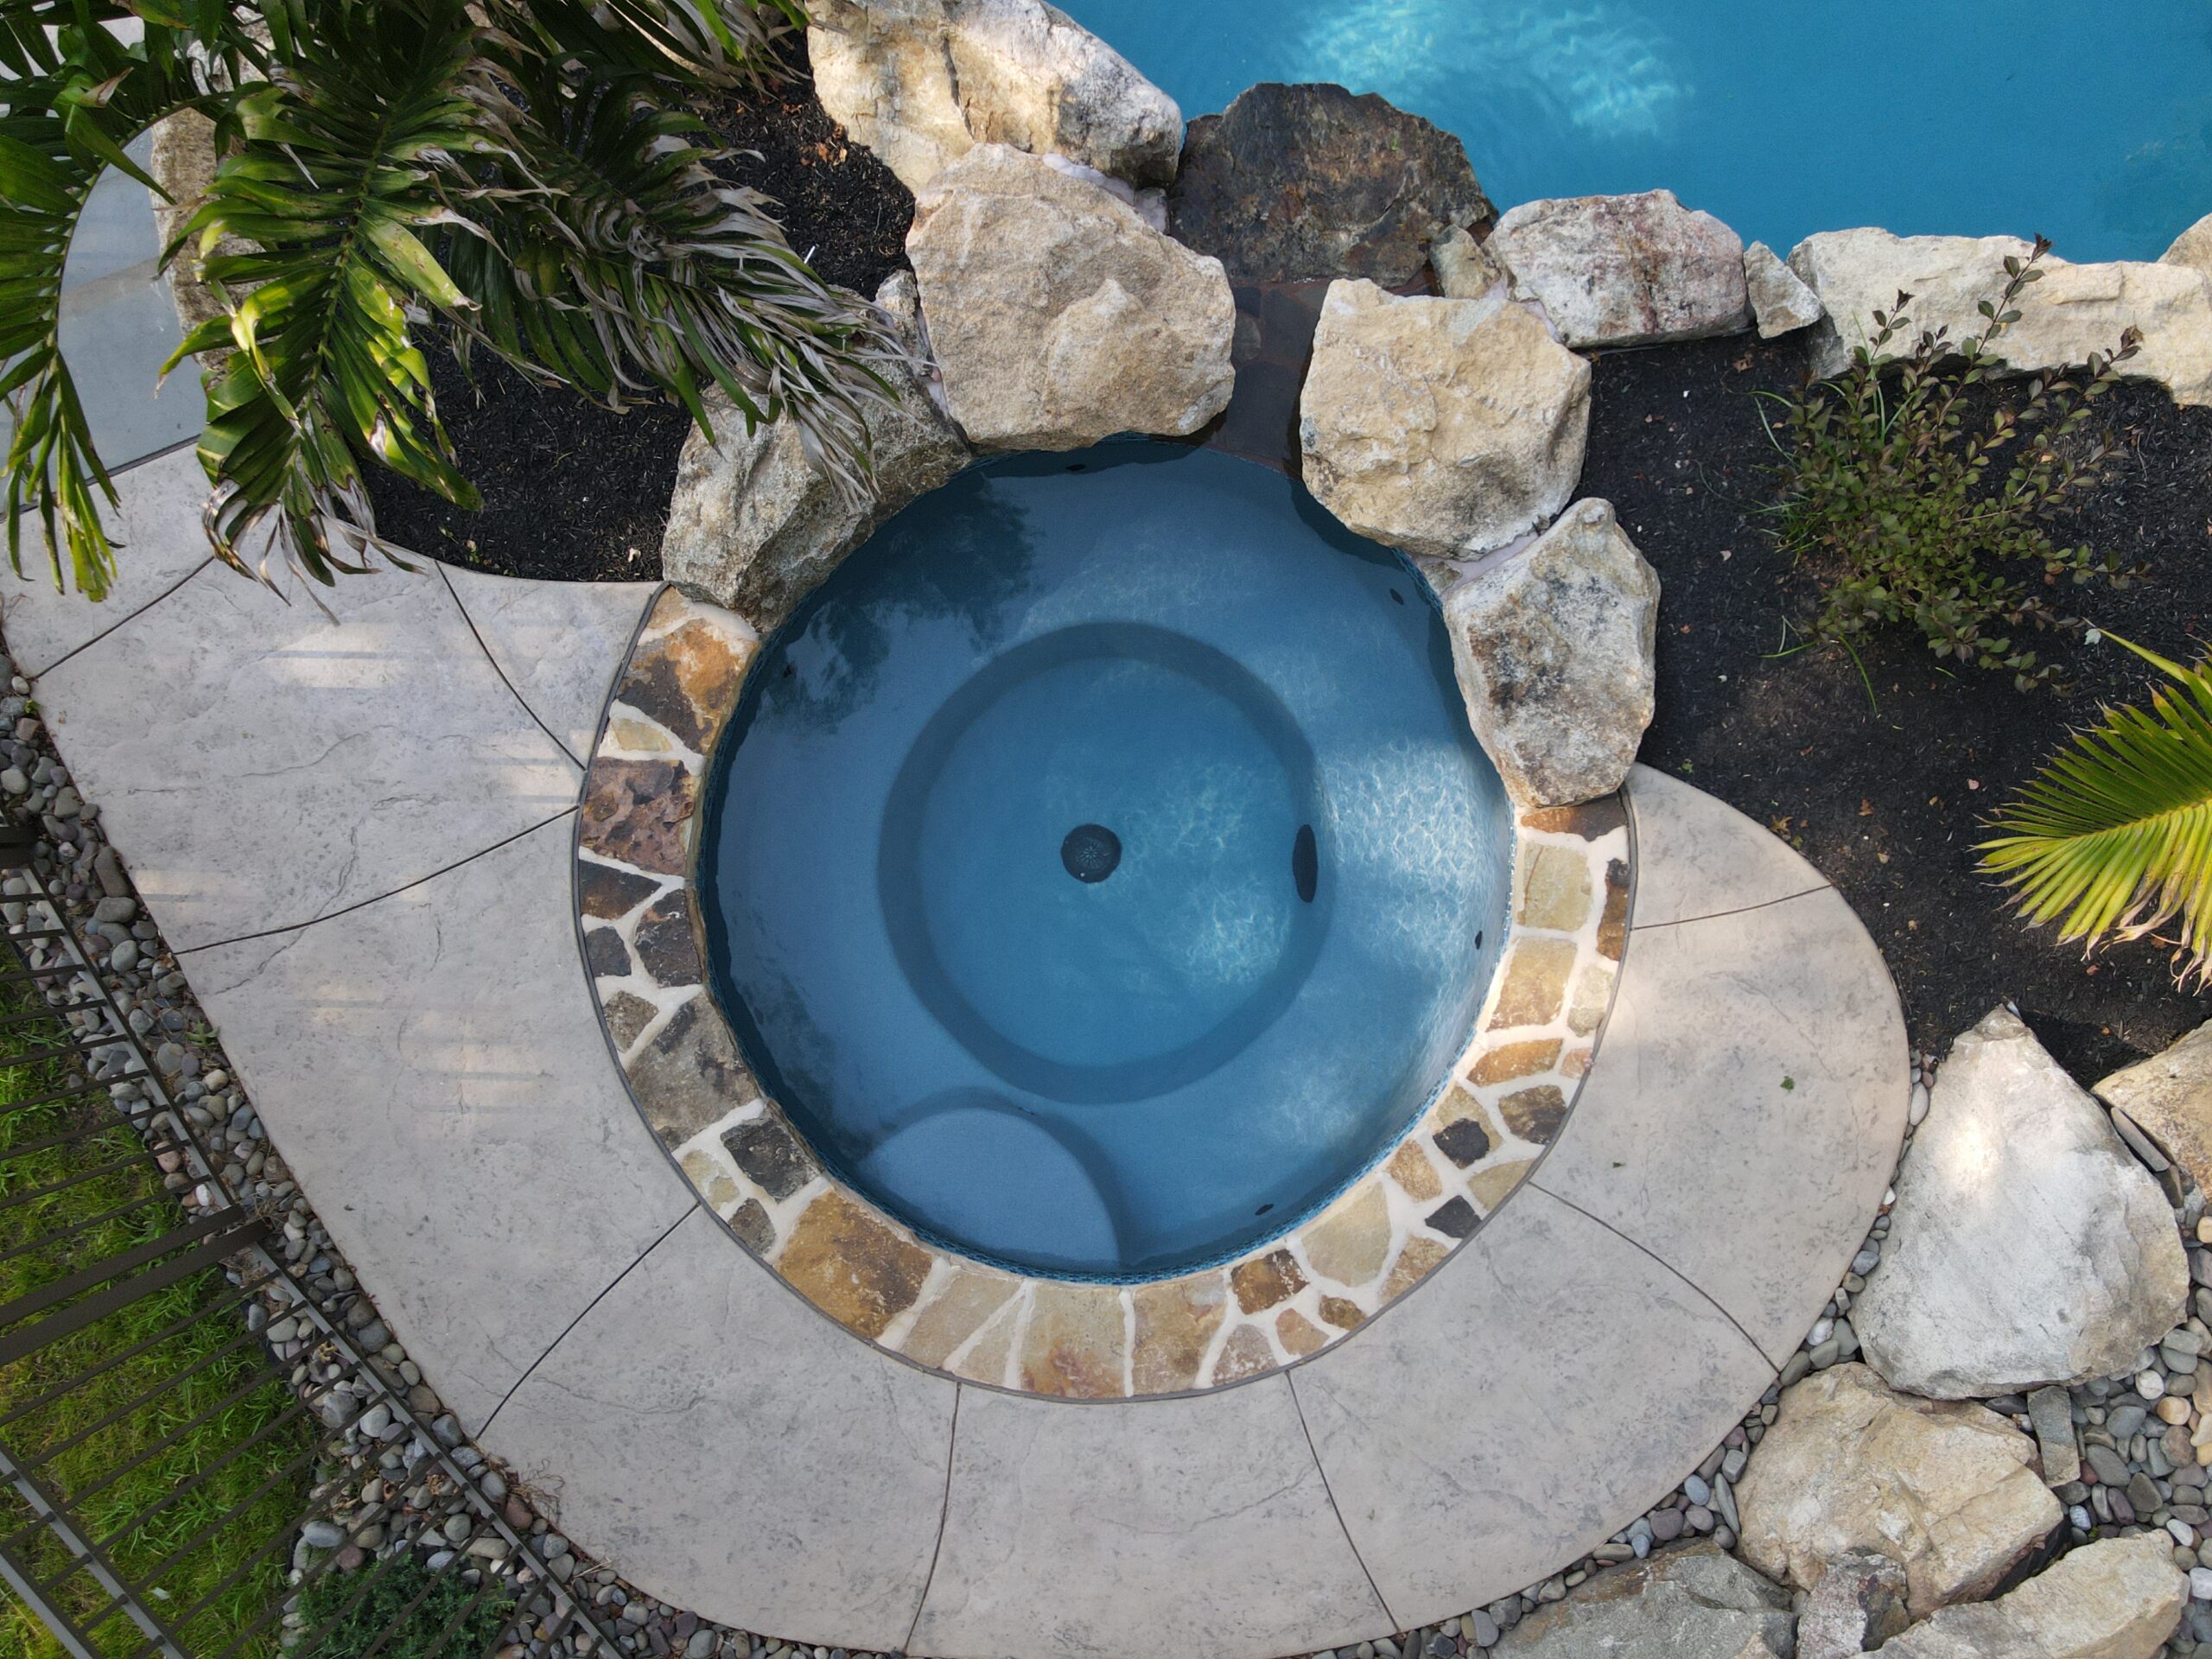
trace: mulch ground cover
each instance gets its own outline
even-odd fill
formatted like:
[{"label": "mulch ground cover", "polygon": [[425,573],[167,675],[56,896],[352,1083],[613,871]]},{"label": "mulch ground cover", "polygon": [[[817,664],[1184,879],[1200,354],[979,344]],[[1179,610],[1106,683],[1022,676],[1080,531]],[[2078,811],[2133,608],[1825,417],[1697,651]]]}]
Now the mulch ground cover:
[{"label": "mulch ground cover", "polygon": [[[471,380],[447,349],[429,350],[435,394],[463,471],[480,489],[483,509],[467,512],[378,467],[365,469],[380,531],[399,546],[502,575],[577,581],[657,580],[670,495],[690,419],[679,407],[653,397],[618,411],[574,391],[541,386],[479,352]],[[901,265],[913,198],[872,153],[850,143],[816,99],[802,45],[791,36],[781,47],[785,75],[765,88],[702,102],[697,109],[720,143],[736,152],[717,170],[771,199],[791,245],[827,280],[871,298],[885,276]]]},{"label": "mulch ground cover", "polygon": [[[2155,676],[2121,648],[2049,635],[2034,643],[2074,680],[2073,695],[2016,690],[2010,675],[1938,661],[1909,630],[1861,640],[1857,653],[1805,641],[1819,602],[1817,575],[1776,549],[1767,515],[1779,455],[1767,435],[1756,392],[1794,388],[1805,376],[1802,343],[1738,338],[1601,355],[1594,369],[1592,428],[1580,492],[1606,498],[1662,581],[1656,716],[1641,758],[1726,800],[1788,840],[1843,893],[1871,931],[1896,977],[1916,1047],[1941,1053],[1953,1038],[2008,998],[2069,1070],[2088,1078],[2165,1045],[2212,1014],[2212,1001],[2174,984],[2168,949],[2146,940],[2084,959],[2080,949],[2021,922],[1975,864],[1986,816],[2049,758],[2069,727],[2094,722],[2101,702],[2145,700]],[[2190,659],[2212,642],[2212,409],[2180,410],[2156,386],[2121,385],[2095,406],[2118,448],[2103,481],[2058,526],[2062,545],[2084,542],[2151,563],[2149,578],[2120,591],[2096,584],[2072,594],[2073,607],[2096,624],[2176,658]],[[1980,404],[2022,395],[2001,382]]]}]

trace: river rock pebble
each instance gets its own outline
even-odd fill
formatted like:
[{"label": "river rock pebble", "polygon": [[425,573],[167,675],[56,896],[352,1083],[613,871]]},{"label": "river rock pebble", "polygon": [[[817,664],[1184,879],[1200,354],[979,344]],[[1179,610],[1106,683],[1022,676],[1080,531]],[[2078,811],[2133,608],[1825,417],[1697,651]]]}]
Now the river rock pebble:
[{"label": "river rock pebble", "polygon": [[815,86],[824,109],[917,194],[946,167],[979,143],[1007,144],[1035,154],[1055,153],[1140,186],[1164,186],[1173,176],[1183,139],[1182,117],[1175,103],[1102,40],[1041,0],[817,0],[809,8],[808,46]]},{"label": "river rock pebble", "polygon": [[1443,607],[1457,672],[1473,728],[1516,803],[1524,808],[1572,804],[1610,793],[1623,783],[1653,714],[1658,576],[1618,525],[1610,504],[1589,499],[1576,505],[1531,546],[1496,567],[1462,581],[1446,593]]},{"label": "river rock pebble", "polygon": [[1618,346],[1692,339],[1739,331],[1751,323],[1743,244],[1732,230],[1709,213],[1685,208],[1672,192],[1662,189],[1636,194],[1541,200],[1522,204],[1501,217],[1487,246],[1510,272],[1516,292],[1540,302],[1564,341],[1571,346]]},{"label": "river rock pebble", "polygon": [[1589,364],[1557,344],[1538,317],[1497,295],[1473,300],[1392,296],[1370,281],[1332,283],[1321,310],[1300,401],[1299,432],[1306,484],[1325,507],[1355,532],[1426,558],[1447,559],[1502,547],[1556,515],[1569,501],[1581,470],[1589,422]]},{"label": "river rock pebble", "polygon": [[1196,431],[1225,407],[1233,385],[1230,355],[1236,308],[1220,264],[1151,228],[1128,202],[1016,149],[989,143],[974,148],[923,188],[907,239],[929,340],[942,374],[946,410],[971,442],[982,448],[1064,450],[1083,447],[1123,430],[1177,436]]},{"label": "river rock pebble", "polygon": [[2168,1202],[2091,1098],[2054,1062],[2017,1015],[1999,1007],[1959,1039],[1936,1079],[1932,1108],[1901,1168],[1891,1242],[1852,1313],[1867,1361],[1895,1386],[1935,1398],[1971,1398],[2116,1373],[2182,1319],[2190,1277]]}]

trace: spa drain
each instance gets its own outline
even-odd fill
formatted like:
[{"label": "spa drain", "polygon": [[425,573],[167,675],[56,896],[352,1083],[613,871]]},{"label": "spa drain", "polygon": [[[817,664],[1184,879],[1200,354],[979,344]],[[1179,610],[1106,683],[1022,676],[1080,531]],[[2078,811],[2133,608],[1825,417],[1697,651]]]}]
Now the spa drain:
[{"label": "spa drain", "polygon": [[1119,839],[1111,830],[1097,824],[1085,823],[1071,830],[1062,843],[1061,860],[1068,873],[1080,881],[1096,884],[1112,874],[1121,861],[1122,848]]}]

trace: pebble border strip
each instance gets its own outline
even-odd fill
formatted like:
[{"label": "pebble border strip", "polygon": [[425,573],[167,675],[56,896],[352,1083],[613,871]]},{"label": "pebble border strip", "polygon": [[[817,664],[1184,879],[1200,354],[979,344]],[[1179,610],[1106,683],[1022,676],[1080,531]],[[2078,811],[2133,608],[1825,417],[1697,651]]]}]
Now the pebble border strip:
[{"label": "pebble border strip", "polygon": [[748,1071],[704,982],[692,875],[699,790],[760,637],[743,618],[670,588],[652,606],[615,684],[586,778],[575,868],[580,944],[608,1037],[642,1116],[708,1206],[741,1244],[817,1308],[855,1334],[918,1365],[989,1387],[1069,1399],[1122,1399],[1198,1392],[1260,1376],[1316,1353],[1371,1318],[1449,1257],[1532,1169],[1566,1120],[1609,1007],[1628,925],[1631,842],[1622,798],[1523,815],[1517,824],[1513,926],[1475,1036],[1440,1098],[1389,1157],[1314,1218],[1224,1266],[1136,1285],[1105,1285],[1016,1274],[934,1246],[828,1174]]}]

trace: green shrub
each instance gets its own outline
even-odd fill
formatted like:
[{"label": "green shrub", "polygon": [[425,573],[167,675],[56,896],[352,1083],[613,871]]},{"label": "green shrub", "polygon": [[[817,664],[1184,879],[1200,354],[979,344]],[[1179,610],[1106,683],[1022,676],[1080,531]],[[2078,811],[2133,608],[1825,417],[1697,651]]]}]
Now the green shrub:
[{"label": "green shrub", "polygon": [[[1916,626],[1936,657],[2012,671],[2022,690],[2056,678],[2057,671],[2017,638],[2024,628],[2082,633],[2088,625],[2063,607],[2055,594],[2105,575],[2117,586],[2141,572],[2123,568],[2116,554],[2056,544],[2050,523],[2069,498],[2094,481],[2108,449],[2083,433],[2094,402],[2139,346],[2131,328],[2110,354],[2095,354],[2082,376],[2035,376],[2018,410],[1999,409],[1970,431],[1965,394],[1993,372],[1993,346],[2022,315],[2017,308],[2050,245],[2040,238],[2028,257],[2007,257],[2005,287],[1978,307],[1984,323],[1976,336],[1953,342],[1943,329],[1914,331],[1904,292],[1890,311],[1872,314],[1878,332],[1839,376],[1783,398],[1779,442],[1784,450],[1777,540],[1814,567],[1826,592],[1815,632],[1845,642],[1878,622]],[[2016,454],[1999,481],[1993,469],[2008,448]]]},{"label": "green shrub", "polygon": [[301,1592],[296,1610],[305,1620],[305,1640],[292,1651],[293,1659],[360,1659],[374,1649],[378,1659],[483,1659],[499,1637],[515,1605],[512,1598],[494,1590],[483,1594],[462,1582],[457,1571],[432,1572],[418,1555],[403,1552],[353,1574],[328,1571]]}]

